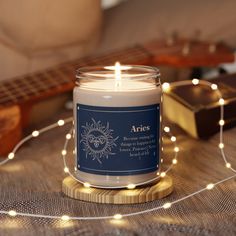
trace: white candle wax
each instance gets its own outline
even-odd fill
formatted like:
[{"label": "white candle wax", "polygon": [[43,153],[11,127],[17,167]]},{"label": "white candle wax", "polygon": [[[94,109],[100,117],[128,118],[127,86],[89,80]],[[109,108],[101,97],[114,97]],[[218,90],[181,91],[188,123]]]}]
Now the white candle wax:
[{"label": "white candle wax", "polygon": [[[134,80],[136,79],[126,77],[117,82],[117,80],[113,79],[92,80],[90,81],[88,76],[88,82],[84,81],[81,85],[74,88],[73,96],[74,104],[74,117],[76,117],[75,130],[77,130],[77,126],[80,120],[80,116],[77,113],[77,108],[78,104],[96,107],[120,108],[139,107],[153,105],[161,103],[161,90],[160,86],[157,86],[149,81],[139,80]],[[78,168],[76,172],[77,177],[80,181],[91,183],[95,185],[107,187],[124,186],[130,184],[137,184],[141,182],[144,182],[156,176],[157,170],[147,173],[141,174],[123,175],[95,174],[82,171]],[[76,135],[78,139],[82,132],[80,129],[79,134]],[[76,144],[78,147],[80,140],[76,140]],[[79,151],[77,146],[77,154],[79,159]],[[120,129],[122,129],[122,124],[120,124]],[[155,121],[159,123],[159,120]],[[86,158],[90,158],[88,155]]]},{"label": "white candle wax", "polygon": [[84,86],[80,87],[75,87],[74,92],[74,102],[88,105],[97,106],[119,107],[140,106],[149,105],[153,104],[160,103],[161,95],[161,89],[150,83],[139,81],[125,79],[120,82],[119,86],[116,86],[116,81],[108,79],[100,81],[92,82],[87,82]]}]

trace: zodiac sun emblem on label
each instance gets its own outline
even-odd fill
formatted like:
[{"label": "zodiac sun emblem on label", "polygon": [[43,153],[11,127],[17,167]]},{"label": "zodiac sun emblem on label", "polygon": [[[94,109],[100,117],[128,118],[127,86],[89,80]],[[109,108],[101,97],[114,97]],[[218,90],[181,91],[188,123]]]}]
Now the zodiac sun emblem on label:
[{"label": "zodiac sun emblem on label", "polygon": [[86,121],[86,125],[82,127],[81,139],[80,141],[83,145],[83,152],[84,150],[86,154],[86,158],[89,154],[94,160],[96,160],[100,163],[102,163],[101,159],[105,157],[106,158],[110,157],[108,156],[110,155],[114,155],[113,151],[112,153],[112,148],[116,146],[116,145],[115,141],[120,137],[113,138],[112,134],[113,130],[109,128],[109,123],[107,122],[106,126],[102,125],[101,121],[97,121],[97,122],[93,119],[92,118],[92,123],[87,123]]}]

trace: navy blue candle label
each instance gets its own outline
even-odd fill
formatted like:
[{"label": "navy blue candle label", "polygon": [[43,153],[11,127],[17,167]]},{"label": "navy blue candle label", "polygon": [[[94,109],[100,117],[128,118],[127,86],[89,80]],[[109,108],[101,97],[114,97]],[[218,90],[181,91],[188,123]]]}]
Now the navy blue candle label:
[{"label": "navy blue candle label", "polygon": [[160,106],[159,104],[135,107],[101,107],[78,104],[76,106],[77,138],[77,166],[78,170],[92,174],[107,175],[115,175],[119,176],[124,175],[134,175],[152,172],[157,170],[159,163],[159,142],[160,120]]}]

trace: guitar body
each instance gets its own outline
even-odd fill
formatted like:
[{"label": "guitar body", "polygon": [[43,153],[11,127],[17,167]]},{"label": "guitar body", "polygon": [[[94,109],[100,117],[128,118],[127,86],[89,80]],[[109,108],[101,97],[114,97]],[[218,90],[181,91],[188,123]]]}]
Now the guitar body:
[{"label": "guitar body", "polygon": [[7,155],[14,147],[21,138],[22,136],[22,131],[21,114],[21,110],[19,106],[16,105],[8,107],[0,108],[0,156]]}]

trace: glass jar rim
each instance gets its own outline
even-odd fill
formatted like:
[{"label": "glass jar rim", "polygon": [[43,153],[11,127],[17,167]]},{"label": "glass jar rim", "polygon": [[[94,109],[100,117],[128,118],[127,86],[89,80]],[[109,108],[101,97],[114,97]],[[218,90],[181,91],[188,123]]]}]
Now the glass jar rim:
[{"label": "glass jar rim", "polygon": [[[138,80],[152,78],[156,78],[157,79],[160,75],[159,69],[153,66],[129,65],[120,65],[121,74],[121,78],[124,79],[133,79]],[[114,79],[115,75],[115,67],[114,65],[112,66],[87,66],[79,68],[76,72],[76,78],[80,80],[81,79],[88,79],[86,78],[93,79]]]}]

